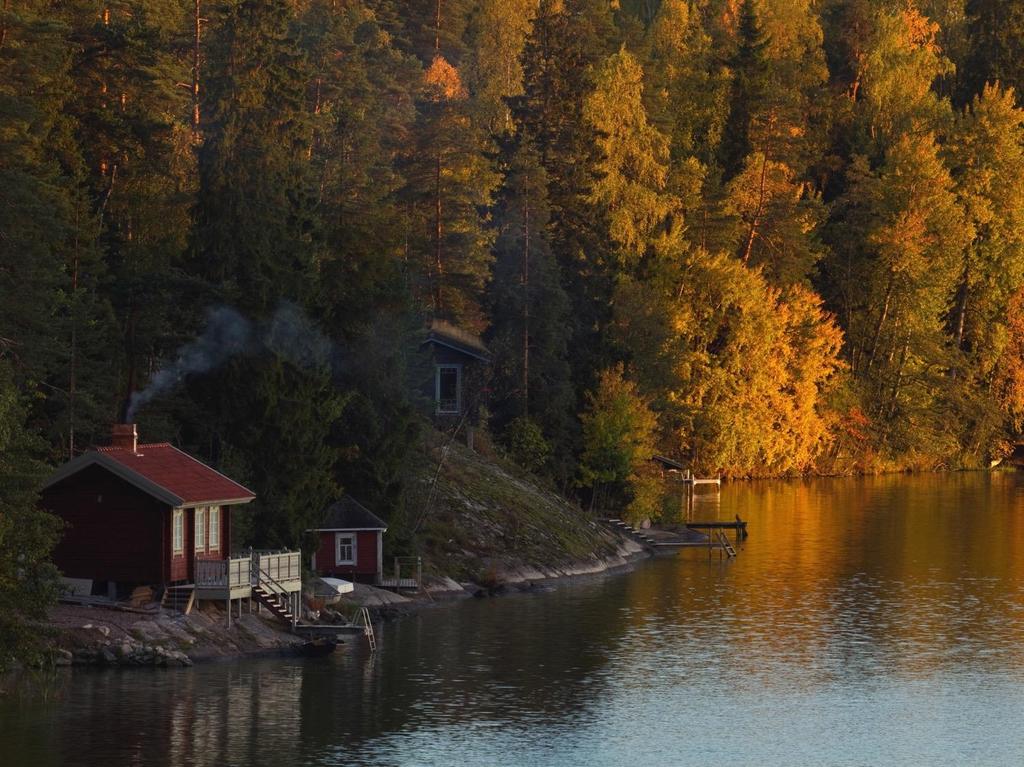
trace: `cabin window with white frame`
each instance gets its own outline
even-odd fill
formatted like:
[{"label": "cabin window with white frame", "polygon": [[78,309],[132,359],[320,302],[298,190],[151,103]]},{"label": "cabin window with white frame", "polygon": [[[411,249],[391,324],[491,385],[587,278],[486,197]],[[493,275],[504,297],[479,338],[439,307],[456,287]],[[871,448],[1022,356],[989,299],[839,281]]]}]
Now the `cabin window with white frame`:
[{"label": "cabin window with white frame", "polygon": [[182,509],[175,509],[173,512],[172,529],[173,553],[178,554],[183,553],[184,523],[184,513]]},{"label": "cabin window with white frame", "polygon": [[437,409],[438,414],[457,414],[461,412],[461,385],[462,369],[460,365],[437,365],[436,370],[436,378],[435,382]]},{"label": "cabin window with white frame", "polygon": [[212,551],[219,551],[220,545],[220,506],[213,506],[209,508],[209,549]]},{"label": "cabin window with white frame", "polygon": [[356,538],[355,534],[349,534],[337,533],[335,537],[336,545],[336,565],[352,565],[356,564]]},{"label": "cabin window with white frame", "polygon": [[195,534],[194,538],[195,544],[195,551],[200,552],[206,549],[206,508],[195,508],[194,517]]}]

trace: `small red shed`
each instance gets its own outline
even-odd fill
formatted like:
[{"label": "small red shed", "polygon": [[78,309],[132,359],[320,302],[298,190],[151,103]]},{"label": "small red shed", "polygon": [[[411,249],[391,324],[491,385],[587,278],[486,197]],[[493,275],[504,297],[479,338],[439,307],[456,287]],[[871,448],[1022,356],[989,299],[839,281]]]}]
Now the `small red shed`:
[{"label": "small red shed", "polygon": [[50,476],[42,491],[42,505],[67,523],[53,555],[55,563],[66,577],[93,580],[93,591],[144,585],[163,587],[173,583],[194,582],[195,560],[228,559],[230,554],[233,509],[256,498],[251,491],[170,444],[138,444],[135,424],[115,424],[111,446],[89,451],[65,464]]},{"label": "small red shed", "polygon": [[383,568],[382,537],[387,528],[386,523],[350,496],[346,496],[326,509],[322,525],[314,530],[318,537],[317,547],[312,560],[312,570],[320,575],[341,577],[356,581],[373,583],[380,580]]}]

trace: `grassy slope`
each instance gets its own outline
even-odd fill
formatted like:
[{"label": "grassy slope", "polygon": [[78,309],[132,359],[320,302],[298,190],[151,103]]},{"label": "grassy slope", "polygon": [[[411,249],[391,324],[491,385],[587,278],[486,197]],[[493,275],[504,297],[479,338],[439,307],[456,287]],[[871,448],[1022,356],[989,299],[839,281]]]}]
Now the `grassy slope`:
[{"label": "grassy slope", "polygon": [[596,520],[527,473],[496,456],[483,445],[479,453],[470,450],[460,441],[449,443],[445,435],[430,433],[413,469],[410,511],[413,527],[419,519],[418,534],[429,569],[459,579],[486,583],[495,579],[503,571],[526,566],[548,570],[562,568],[597,557],[613,556],[616,552],[616,539]]}]

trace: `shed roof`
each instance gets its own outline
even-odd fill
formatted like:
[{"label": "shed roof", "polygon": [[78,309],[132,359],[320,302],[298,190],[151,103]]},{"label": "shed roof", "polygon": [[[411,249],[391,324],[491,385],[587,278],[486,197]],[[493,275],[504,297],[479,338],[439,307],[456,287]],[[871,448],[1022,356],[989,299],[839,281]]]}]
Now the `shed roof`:
[{"label": "shed roof", "polygon": [[103,447],[89,451],[65,464],[51,475],[44,487],[48,488],[92,465],[99,465],[150,495],[167,504],[176,507],[209,504],[237,504],[251,502],[256,495],[250,490],[168,443],[138,445],[135,451],[124,447]]},{"label": "shed roof", "polygon": [[434,344],[446,347],[481,361],[490,362],[492,355],[479,336],[443,320],[433,320],[429,325],[427,337],[423,344]]},{"label": "shed roof", "polygon": [[350,496],[347,495],[327,508],[324,521],[316,530],[387,530],[387,524],[361,504]]},{"label": "shed roof", "polygon": [[667,468],[681,471],[686,468],[682,463],[661,455],[656,454],[651,456],[651,460],[662,465]]}]

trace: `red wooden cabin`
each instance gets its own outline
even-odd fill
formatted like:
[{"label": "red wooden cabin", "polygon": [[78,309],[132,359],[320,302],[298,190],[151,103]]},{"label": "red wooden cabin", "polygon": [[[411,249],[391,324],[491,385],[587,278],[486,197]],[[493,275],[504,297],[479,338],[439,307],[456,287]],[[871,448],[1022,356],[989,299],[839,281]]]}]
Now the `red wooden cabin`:
[{"label": "red wooden cabin", "polygon": [[65,464],[48,479],[42,494],[42,505],[67,523],[53,556],[55,563],[66,577],[92,580],[95,593],[139,585],[162,586],[195,580],[195,560],[230,558],[233,509],[256,498],[251,491],[167,443],[138,445],[135,424],[116,424],[111,446],[91,450]]},{"label": "red wooden cabin", "polygon": [[373,583],[380,580],[383,568],[382,537],[387,528],[386,523],[348,495],[326,509],[322,526],[312,531],[317,534],[317,547],[312,559],[312,570],[322,576],[335,576],[362,582]]}]

